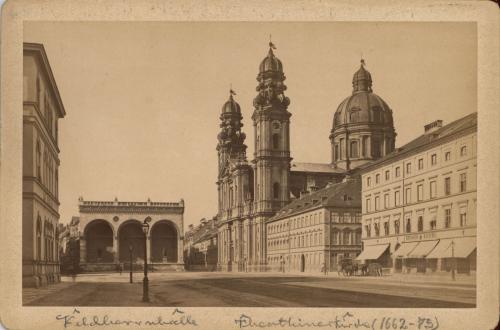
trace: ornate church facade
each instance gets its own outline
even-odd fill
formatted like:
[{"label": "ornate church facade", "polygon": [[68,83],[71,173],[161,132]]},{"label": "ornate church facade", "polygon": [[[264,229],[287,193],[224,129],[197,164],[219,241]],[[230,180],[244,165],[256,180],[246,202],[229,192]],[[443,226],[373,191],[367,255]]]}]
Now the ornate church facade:
[{"label": "ornate church facade", "polygon": [[394,147],[395,134],[392,119],[392,112],[383,100],[372,93],[370,73],[362,66],[355,75],[353,81],[353,94],[340,105],[334,116],[334,122],[330,137],[332,148],[332,160],[331,164],[301,163],[292,162],[290,143],[290,121],[292,114],[289,110],[290,100],[285,94],[286,89],[283,63],[274,55],[272,44],[268,53],[260,63],[256,89],[258,93],[253,101],[254,111],[252,117],[254,132],[254,152],[252,161],[247,159],[243,119],[240,106],[234,99],[234,91],[230,91],[229,100],[223,105],[220,117],[220,130],[217,147],[219,167],[217,184],[218,194],[217,234],[218,250],[218,269],[224,271],[264,271],[268,270],[266,222],[293,200],[299,199],[314,191],[324,188],[328,184],[341,182],[347,173],[357,166],[378,158],[391,151]]}]

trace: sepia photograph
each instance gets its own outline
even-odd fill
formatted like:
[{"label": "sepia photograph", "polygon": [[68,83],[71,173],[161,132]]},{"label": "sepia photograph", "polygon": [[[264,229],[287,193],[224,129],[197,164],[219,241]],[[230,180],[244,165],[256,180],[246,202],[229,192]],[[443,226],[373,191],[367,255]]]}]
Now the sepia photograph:
[{"label": "sepia photograph", "polygon": [[[490,138],[480,134],[487,112],[480,105],[488,88],[498,91],[498,63],[492,69],[492,84],[486,87],[482,79],[480,25],[475,21],[343,20],[223,20],[198,18],[194,20],[156,19],[129,20],[23,19],[16,50],[19,76],[22,72],[22,112],[16,125],[19,157],[13,157],[19,172],[18,255],[11,261],[19,264],[17,294],[21,309],[51,311],[53,328],[86,327],[149,327],[182,326],[212,329],[266,328],[459,329],[435,315],[448,310],[477,314],[489,299],[498,320],[498,205],[484,211],[490,196],[481,186],[498,187],[498,142],[484,148]],[[201,326],[197,307],[215,308],[211,318],[233,309],[226,324]],[[121,308],[148,308],[155,313],[168,308],[166,316],[128,314]],[[370,318],[360,316],[365,307],[375,314],[390,309],[394,313]],[[498,134],[498,115],[484,129]],[[406,319],[395,316],[406,312],[418,313]],[[490,293],[484,276],[492,277]],[[253,313],[256,307],[273,308]],[[9,162],[4,149],[2,163]]]},{"label": "sepia photograph", "polygon": [[[23,65],[24,94],[23,109],[23,303],[27,305],[133,306],[145,303],[161,306],[476,307],[477,112],[476,27],[468,23],[126,23],[28,22],[24,24]],[[31,288],[55,287],[48,291]]]}]

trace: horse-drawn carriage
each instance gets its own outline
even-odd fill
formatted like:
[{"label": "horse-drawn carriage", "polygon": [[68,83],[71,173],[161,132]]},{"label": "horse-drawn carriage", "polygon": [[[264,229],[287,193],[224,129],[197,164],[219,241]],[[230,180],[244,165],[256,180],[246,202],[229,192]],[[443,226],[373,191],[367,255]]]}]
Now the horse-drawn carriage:
[{"label": "horse-drawn carriage", "polygon": [[357,260],[350,258],[344,258],[340,260],[338,267],[338,271],[339,275],[341,274],[345,276],[355,276],[359,275],[364,276],[382,276],[382,266],[377,263],[364,264]]}]

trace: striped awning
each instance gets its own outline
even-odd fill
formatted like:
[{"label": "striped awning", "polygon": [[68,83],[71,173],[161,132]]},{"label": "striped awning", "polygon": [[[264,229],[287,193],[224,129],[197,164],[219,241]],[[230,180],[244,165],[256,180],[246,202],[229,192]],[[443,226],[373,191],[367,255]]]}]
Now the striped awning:
[{"label": "striped awning", "polygon": [[381,244],[379,245],[365,246],[363,252],[355,259],[360,260],[375,260],[379,258],[387,249],[389,246],[389,244]]},{"label": "striped awning", "polygon": [[461,238],[447,239],[441,239],[435,248],[426,258],[453,258],[451,257],[460,258],[465,258],[469,256],[476,248],[476,237],[459,237]]},{"label": "striped awning", "polygon": [[402,243],[402,245],[393,253],[393,257],[400,258],[407,258],[407,255],[411,252],[412,252],[414,248],[418,245],[418,242],[409,242],[407,243]]},{"label": "striped awning", "polygon": [[408,254],[408,258],[423,258],[425,257],[435,248],[439,241],[437,240],[432,240],[430,241],[423,241],[419,242],[417,246]]}]

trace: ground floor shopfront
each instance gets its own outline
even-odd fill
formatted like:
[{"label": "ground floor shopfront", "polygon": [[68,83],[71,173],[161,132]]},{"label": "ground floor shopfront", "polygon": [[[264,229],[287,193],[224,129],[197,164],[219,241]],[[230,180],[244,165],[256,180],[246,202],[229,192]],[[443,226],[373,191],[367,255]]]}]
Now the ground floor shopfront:
[{"label": "ground floor shopfront", "polygon": [[456,230],[428,233],[368,239],[364,240],[363,252],[357,257],[358,261],[368,264],[376,262],[393,273],[425,273],[448,272],[454,271],[458,273],[471,273],[476,271],[476,232],[475,228],[464,228],[461,230]]}]

